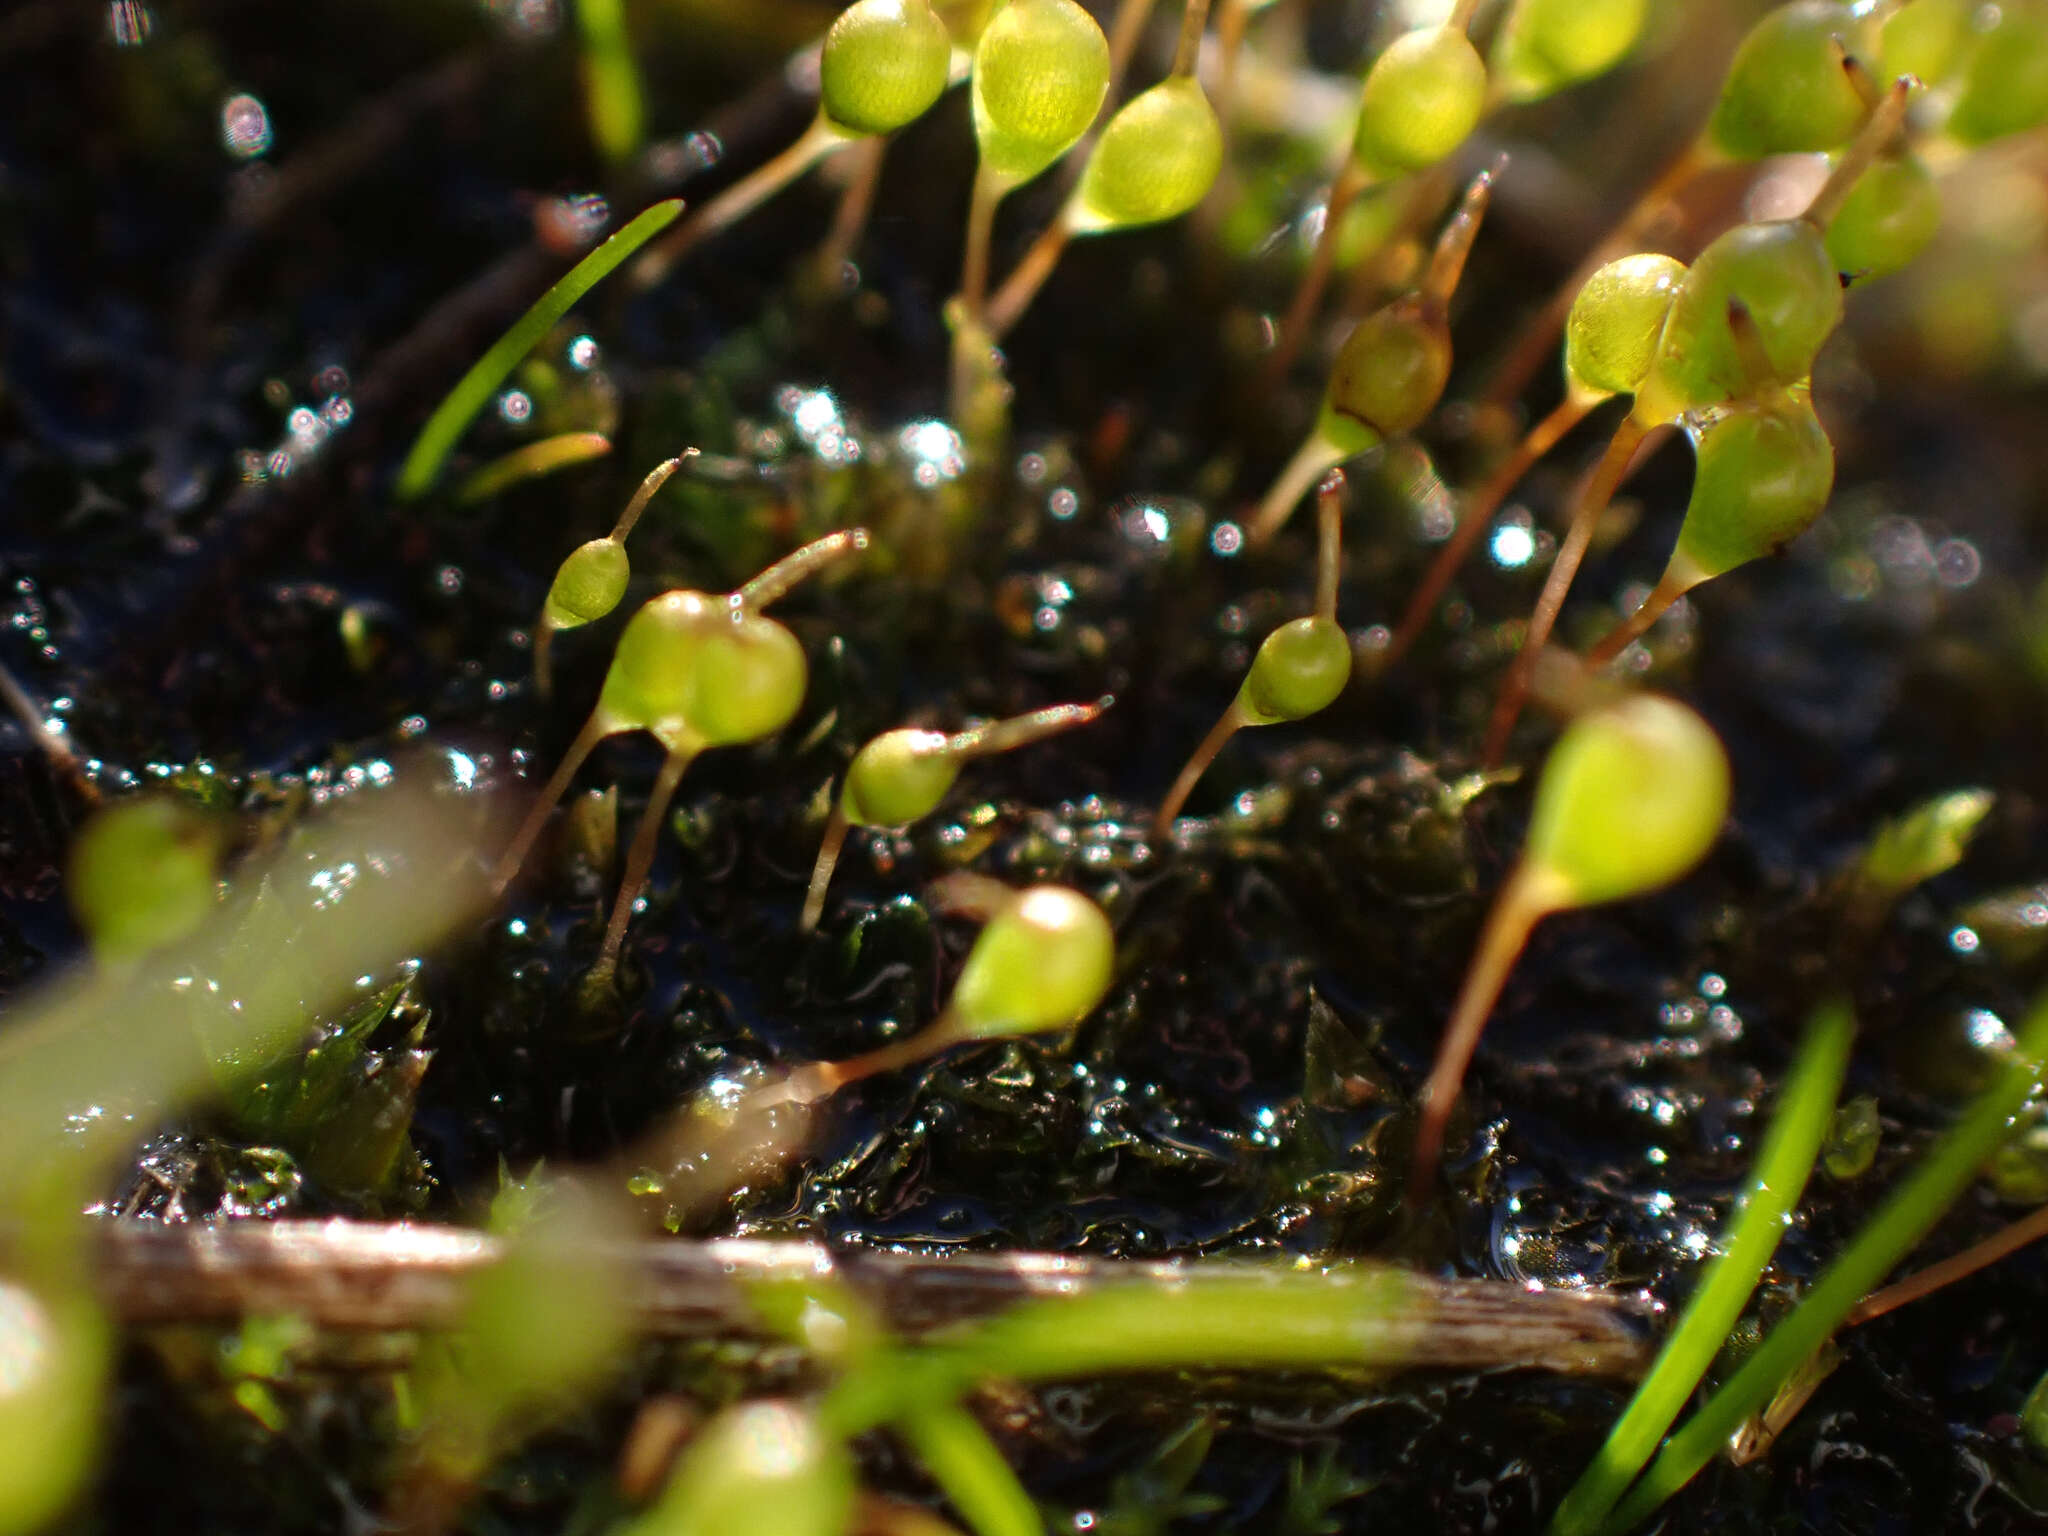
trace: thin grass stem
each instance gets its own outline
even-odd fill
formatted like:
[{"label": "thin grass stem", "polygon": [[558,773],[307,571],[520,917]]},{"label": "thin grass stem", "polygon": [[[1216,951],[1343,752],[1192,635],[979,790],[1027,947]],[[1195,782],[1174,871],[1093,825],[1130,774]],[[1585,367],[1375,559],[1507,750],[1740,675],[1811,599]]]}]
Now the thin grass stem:
[{"label": "thin grass stem", "polygon": [[621,0],[577,0],[573,7],[581,36],[585,109],[594,142],[606,160],[616,166],[626,163],[637,153],[643,140],[645,115],[643,93]]},{"label": "thin grass stem", "polygon": [[678,198],[652,205],[579,261],[506,331],[461,378],[428,419],[404,461],[396,481],[396,495],[402,500],[416,499],[432,487],[460,435],[510,373],[587,292],[680,215],[685,204]]},{"label": "thin grass stem", "polygon": [[1550,1525],[1551,1536],[1591,1536],[1641,1470],[1726,1341],[1779,1244],[1827,1134],[1855,1033],[1855,1018],[1848,1001],[1838,998],[1825,1003],[1808,1021],[1792,1069],[1746,1188],[1723,1229],[1716,1257],[1709,1263],[1654,1363],[1596,1457],[1556,1510]]},{"label": "thin grass stem", "polygon": [[606,435],[596,432],[567,432],[523,445],[477,469],[463,479],[453,495],[458,505],[475,505],[515,485],[609,454],[613,445]]},{"label": "thin grass stem", "polygon": [[926,1402],[904,1413],[895,1426],[975,1536],[1043,1536],[1045,1525],[1033,1501],[981,1423],[968,1410],[953,1402]]},{"label": "thin grass stem", "polygon": [[1735,1375],[1672,1437],[1604,1529],[1622,1532],[1642,1522],[1697,1474],[1742,1423],[1767,1402],[1782,1382],[1821,1348],[1859,1302],[1930,1229],[1963,1192],[2009,1130],[2010,1119],[2038,1088],[2048,1053],[2048,993],[2036,999],[2020,1028],[2013,1052],[1992,1086],[1976,1099],[1962,1119],[1905,1180],[1816,1282],[1804,1301],[1771,1332]]}]

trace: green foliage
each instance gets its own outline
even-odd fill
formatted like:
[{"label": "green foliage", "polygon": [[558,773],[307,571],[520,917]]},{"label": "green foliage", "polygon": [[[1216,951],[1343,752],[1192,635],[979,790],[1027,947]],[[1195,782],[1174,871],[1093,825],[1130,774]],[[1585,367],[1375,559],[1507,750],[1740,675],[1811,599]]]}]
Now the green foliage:
[{"label": "green foliage", "polygon": [[1881,826],[1857,864],[1856,877],[1860,882],[1891,898],[1951,869],[1962,860],[1975,833],[1996,800],[1991,790],[1973,789],[1954,790],[1929,799]]},{"label": "green foliage", "polygon": [[1648,8],[1647,0],[1519,0],[1496,35],[1491,57],[1492,72],[1507,100],[1518,102],[1537,100],[1608,71],[1629,54],[1641,35]]},{"label": "green foliage", "polygon": [[1223,146],[1220,124],[1203,90],[1192,77],[1174,76],[1137,95],[1112,116],[1087,160],[1070,220],[1077,232],[1139,226],[1175,219],[1196,206],[1213,186],[1222,164]]},{"label": "green foliage", "polygon": [[917,119],[937,101],[948,81],[953,40],[928,0],[856,0],[835,21],[827,33],[821,55],[821,110],[834,126],[855,134],[889,134]]},{"label": "green foliage", "polygon": [[1578,388],[1606,394],[1632,393],[1647,374],[1655,358],[1666,319],[1688,269],[1669,255],[1642,253],[1610,262],[1598,269],[1575,296],[1566,323],[1564,366],[1569,383]]},{"label": "green foliage", "polygon": [[1887,275],[1911,263],[1932,240],[1941,222],[1941,196],[1932,173],[1917,156],[1907,153],[1880,158],[1864,171],[1827,226],[1826,243],[1830,257],[1840,271],[1860,280]]},{"label": "green foliage", "polygon": [[759,1400],[736,1404],[717,1415],[691,1441],[655,1504],[627,1528],[631,1536],[844,1536],[852,1517],[857,1474],[850,1450],[821,1426],[814,1411],[795,1402]]},{"label": "green foliage", "polygon": [[1806,530],[1824,507],[1834,485],[1834,451],[1803,389],[1734,403],[1712,417],[1697,434],[1695,479],[1672,559],[1672,582],[1687,585],[1722,574],[1750,560],[1769,555]]},{"label": "green foliage", "polygon": [[1643,893],[1677,879],[1701,859],[1719,833],[1728,811],[1729,770],[1725,752],[1711,728],[1688,707],[1658,695],[1638,694],[1579,716],[1568,725],[1544,766],[1522,858],[1555,888],[1557,905],[1587,905]]},{"label": "green foliage", "polygon": [[1339,696],[1349,681],[1352,664],[1351,642],[1340,624],[1321,615],[1310,615],[1279,626],[1264,639],[1239,692],[1239,704],[1251,725],[1298,720],[1321,711]]},{"label": "green foliage", "polygon": [[1032,179],[1066,154],[1094,122],[1108,89],[1110,62],[1107,40],[1095,20],[1073,0],[1009,0],[986,25],[976,46],[970,82],[974,125],[983,166],[1003,184],[1013,186]]},{"label": "green foliage", "polygon": [[1447,26],[1415,30],[1395,40],[1374,62],[1365,79],[1352,149],[1354,159],[1375,177],[1385,178],[1426,169],[1448,158],[1468,138],[1484,110],[1487,88],[1486,65],[1461,28]]},{"label": "green foliage", "polygon": [[1096,904],[1074,890],[1042,884],[1021,892],[992,916],[972,947],[947,1007],[960,1036],[979,1038],[1061,1029],[1080,1022],[1099,1003],[1114,976],[1115,942],[1108,919]]},{"label": "green foliage", "polygon": [[[1771,382],[1787,384],[1807,377],[1820,348],[1842,318],[1842,295],[1837,273],[1821,232],[1802,219],[1740,224],[1713,240],[1694,261],[1671,308],[1656,359],[1638,390],[1636,416],[1643,423],[1675,421],[1682,414],[1745,396]],[[1753,350],[1739,343],[1731,318],[1731,304],[1747,314],[1757,344]],[[1760,356],[1770,376],[1757,378],[1753,358]]]},{"label": "green foliage", "polygon": [[1767,12],[1738,47],[1710,121],[1706,137],[1717,151],[1735,160],[1752,160],[1775,154],[1833,150],[1849,140],[1863,121],[1868,108],[1841,65],[1844,47],[1854,53],[1861,23],[1850,6],[1831,0],[1797,0]]},{"label": "green foliage", "polygon": [[74,912],[101,964],[125,964],[193,934],[217,903],[217,871],[227,830],[224,822],[177,796],[152,792],[117,802],[95,814],[79,833],[70,853],[66,890]]},{"label": "green foliage", "polygon": [[2048,120],[2048,6],[2037,0],[2008,0],[1978,13],[1989,21],[1968,46],[1968,58],[1946,128],[1950,135],[1965,144],[1974,145],[2030,129]]}]

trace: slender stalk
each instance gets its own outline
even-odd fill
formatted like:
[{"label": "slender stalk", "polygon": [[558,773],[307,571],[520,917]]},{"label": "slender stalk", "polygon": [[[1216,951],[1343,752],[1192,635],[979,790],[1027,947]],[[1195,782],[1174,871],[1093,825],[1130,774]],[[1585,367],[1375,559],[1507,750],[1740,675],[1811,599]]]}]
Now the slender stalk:
[{"label": "slender stalk", "polygon": [[839,531],[810,542],[773,564],[730,596],[734,608],[759,610],[777,601],[794,587],[830,565],[868,547],[871,537],[863,527]]},{"label": "slender stalk", "polygon": [[1551,1536],[1590,1536],[1643,1467],[1722,1347],[1776,1250],[1824,1142],[1855,1034],[1855,1018],[1847,1001],[1839,998],[1826,1003],[1808,1020],[1795,1062],[1746,1187],[1723,1230],[1716,1257],[1707,1266],[1651,1368],[1594,1460],[1555,1511],[1550,1526]]},{"label": "slender stalk", "polygon": [[541,296],[461,378],[428,419],[406,457],[395,483],[399,499],[415,499],[430,489],[459,436],[513,369],[589,290],[678,217],[685,206],[679,198],[652,205],[583,258]]},{"label": "slender stalk", "polygon": [[1587,652],[1584,658],[1588,666],[1602,666],[1612,661],[1631,644],[1645,634],[1666,611],[1696,583],[1668,570],[1635,611],[1612,629]]},{"label": "slender stalk", "polygon": [[603,738],[612,733],[611,724],[594,711],[567,750],[552,776],[528,812],[493,872],[491,889],[494,896],[501,895],[512,881],[552,812],[588,755]]},{"label": "slender stalk", "polygon": [[1154,0],[1121,0],[1108,35],[1110,65],[1108,98],[1114,100],[1119,94],[1123,80],[1153,8]]},{"label": "slender stalk", "polygon": [[970,197],[959,299],[966,318],[978,328],[985,325],[993,224],[997,208],[1010,189],[1009,183],[983,164],[978,166]]},{"label": "slender stalk", "polygon": [[1318,429],[1311,432],[1283,469],[1246,523],[1246,543],[1253,549],[1262,548],[1283,526],[1300,500],[1325,472],[1342,462],[1347,456]]},{"label": "slender stalk", "polygon": [[685,463],[698,457],[700,451],[691,446],[682,453],[658,465],[646,475],[607,537],[614,543],[623,544],[654,497],[667,482]]},{"label": "slender stalk", "polygon": [[634,904],[650,874],[661,825],[668,807],[698,749],[691,747],[669,751],[659,771],[628,852],[621,884],[592,974],[608,976],[614,973]]},{"label": "slender stalk", "polygon": [[830,229],[815,258],[815,270],[834,288],[851,263],[870,219],[886,155],[887,140],[879,135],[862,141],[849,157],[854,163],[842,192]]},{"label": "slender stalk", "polygon": [[1106,695],[1093,704],[1052,706],[1008,719],[996,721],[957,733],[947,739],[945,751],[963,758],[977,758],[1003,753],[1092,722],[1115,704],[1114,695]]},{"label": "slender stalk", "polygon": [[1462,1081],[1486,1023],[1534,925],[1560,905],[1553,875],[1524,864],[1517,866],[1497,898],[1479,940],[1420,1097],[1420,1112],[1406,1198],[1411,1210],[1426,1204],[1437,1170],[1448,1118],[1460,1095]]},{"label": "slender stalk", "polygon": [[2048,994],[2036,999],[2020,1029],[2015,1049],[1993,1085],[1972,1104],[1960,1122],[1902,1183],[1810,1290],[1804,1301],[1772,1331],[1745,1363],[1671,1439],[1604,1529],[1624,1531],[1642,1522],[1689,1481],[1725,1445],[1730,1434],[1768,1401],[1783,1380],[1812,1356],[1844,1322],[1859,1301],[1917,1243],[1971,1183],[1982,1164],[2008,1132],[2010,1119],[2036,1090],[2048,1052]]},{"label": "slender stalk", "polygon": [[1494,512],[1528,471],[1600,402],[1600,397],[1574,391],[1527,433],[1469,500],[1450,539],[1445,543],[1413,594],[1382,661],[1383,668],[1399,660],[1418,636],[1455,575],[1489,524]]},{"label": "slender stalk", "polygon": [[986,306],[985,321],[991,338],[1000,339],[1020,318],[1049,278],[1073,233],[1073,226],[1064,211],[1038,237],[1003,282]]},{"label": "slender stalk", "polygon": [[552,642],[560,626],[544,612],[533,631],[533,672],[535,692],[538,699],[546,703],[552,699]]},{"label": "slender stalk", "polygon": [[1189,795],[1225,745],[1237,731],[1251,723],[1240,699],[1234,701],[1222,714],[1194,751],[1173,783],[1154,818],[1152,832],[1154,840],[1164,841],[1171,836],[1174,822]]},{"label": "slender stalk", "polygon": [[907,1411],[894,1425],[939,1487],[976,1536],[1044,1536],[1045,1526],[1034,1502],[980,1422],[969,1411],[953,1402],[926,1402]]},{"label": "slender stalk", "polygon": [[1898,132],[1903,123],[1913,82],[1903,77],[1895,81],[1874,108],[1800,218],[1824,230],[1860,178]]},{"label": "slender stalk", "polygon": [[82,762],[62,733],[52,728],[38,706],[10,669],[0,664],[0,697],[38,748],[88,802],[97,803],[100,797],[97,787],[86,774]]},{"label": "slender stalk", "polygon": [[1210,0],[1186,0],[1175,56],[1170,72],[1172,77],[1187,77],[1193,74],[1199,59],[1202,36],[1210,6]]},{"label": "slender stalk", "polygon": [[1479,402],[1482,407],[1505,408],[1520,396],[1559,338],[1577,293],[1601,266],[1628,253],[1663,214],[1677,192],[1715,162],[1703,141],[1695,141],[1673,158],[1573,272],[1560,285],[1543,308],[1526,321],[1496,369]]},{"label": "slender stalk", "polygon": [[1851,1308],[1844,1320],[1844,1326],[1857,1326],[1937,1291],[2048,1235],[2048,1205],[2044,1205],[1962,1252],[1868,1295]]},{"label": "slender stalk", "polygon": [[861,136],[847,134],[820,116],[790,145],[699,208],[689,219],[640,257],[629,276],[633,287],[641,292],[656,286],[698,245],[733,226],[829,155],[860,141]]},{"label": "slender stalk", "polygon": [[850,829],[843,807],[835,802],[826,826],[818,856],[813,869],[800,919],[800,930],[807,933],[815,930],[820,919],[831,879]]},{"label": "slender stalk", "polygon": [[1339,227],[1357,197],[1372,183],[1370,173],[1353,158],[1347,157],[1326,198],[1323,220],[1313,252],[1280,323],[1273,347],[1259,375],[1261,391],[1270,391],[1284,379],[1301,348],[1318,303],[1334,267]]},{"label": "slender stalk", "polygon": [[1341,576],[1341,534],[1346,478],[1342,470],[1333,468],[1323,478],[1318,488],[1318,549],[1315,615],[1334,624]]},{"label": "slender stalk", "polygon": [[1490,721],[1482,760],[1486,767],[1496,767],[1505,755],[1507,743],[1528,693],[1536,665],[1600,517],[1626,473],[1645,429],[1630,418],[1619,426],[1577,502],[1565,540],[1560,547],[1530,619],[1524,638],[1504,681]]}]

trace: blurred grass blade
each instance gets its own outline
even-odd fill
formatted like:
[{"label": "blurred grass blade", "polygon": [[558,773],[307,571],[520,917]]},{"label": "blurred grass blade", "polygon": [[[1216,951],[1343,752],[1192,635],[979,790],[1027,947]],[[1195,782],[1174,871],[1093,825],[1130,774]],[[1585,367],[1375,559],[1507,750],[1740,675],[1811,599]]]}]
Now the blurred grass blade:
[{"label": "blurred grass blade", "polygon": [[[402,767],[397,787],[349,798],[312,823],[272,860],[236,874],[236,897],[217,909],[195,936],[132,972],[81,974],[55,983],[11,1009],[16,1016],[0,1037],[0,1167],[12,1180],[31,1167],[94,1177],[141,1133],[130,1113],[163,1114],[216,1090],[215,1064],[222,1054],[265,1060],[293,1038],[311,1012],[333,1017],[360,1000],[359,978],[379,975],[445,937],[488,905],[490,889],[473,851],[496,840],[476,796],[461,800],[406,781]],[[181,998],[205,1009],[205,1046],[177,1005]]]},{"label": "blurred grass blade", "polygon": [[927,1471],[976,1536],[1043,1536],[1045,1525],[1028,1493],[978,1420],[955,1402],[924,1404],[906,1413],[897,1426]]},{"label": "blurred grass blade", "polygon": [[1555,1536],[1577,1536],[1595,1530],[1642,1468],[1721,1348],[1777,1248],[1828,1131],[1855,1032],[1854,1014],[1845,999],[1827,1002],[1809,1019],[1794,1067],[1755,1164],[1752,1177],[1723,1234],[1718,1256],[1709,1264],[1648,1373],[1592,1463],[1559,1505],[1550,1527]]},{"label": "blurred grass blade", "polygon": [[2010,1119],[2036,1090],[2048,1052],[2048,992],[2034,1002],[2021,1027],[2013,1054],[1991,1087],[1975,1101],[1960,1122],[1904,1182],[1820,1278],[1804,1301],[1767,1336],[1741,1369],[1674,1435],[1605,1529],[1623,1531],[1642,1522],[1689,1481],[1724,1446],[1735,1429],[1767,1403],[1780,1386],[1826,1343],[1859,1300],[1873,1289],[1966,1189],[1983,1163],[2008,1132]]},{"label": "blurred grass blade", "polygon": [[608,437],[598,432],[568,432],[523,445],[466,475],[453,496],[457,504],[468,506],[490,498],[515,485],[609,454],[612,445]]},{"label": "blurred grass blade", "polygon": [[680,198],[654,204],[588,254],[546,292],[462,377],[429,418],[408,454],[397,479],[396,492],[400,499],[415,499],[431,488],[461,433],[513,369],[582,296],[682,213],[684,204]]},{"label": "blurred grass blade", "polygon": [[626,28],[621,0],[574,0],[583,46],[582,66],[586,113],[594,142],[606,161],[616,166],[630,160],[641,147],[645,114],[640,80]]}]

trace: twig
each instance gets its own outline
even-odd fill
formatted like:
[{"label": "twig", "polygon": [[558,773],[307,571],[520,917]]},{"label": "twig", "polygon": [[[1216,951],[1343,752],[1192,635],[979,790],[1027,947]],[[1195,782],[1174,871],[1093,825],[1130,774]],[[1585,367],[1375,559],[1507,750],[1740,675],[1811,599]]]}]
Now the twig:
[{"label": "twig", "polygon": [[[407,1330],[445,1327],[459,1315],[467,1280],[499,1257],[499,1241],[479,1232],[442,1226],[335,1222],[245,1222],[184,1228],[113,1222],[100,1241],[98,1272],[101,1297],[119,1320],[136,1325],[229,1320],[248,1315],[294,1314],[326,1329]],[[704,1241],[654,1240],[635,1246],[628,1265],[639,1281],[628,1302],[642,1330],[672,1337],[758,1332],[745,1290],[763,1281],[835,1278],[864,1297],[901,1334],[921,1335],[1032,1297],[1069,1294],[1114,1283],[1200,1285],[1206,1265],[1092,1260],[1047,1254],[967,1254],[944,1257],[835,1251],[813,1243],[733,1238]],[[1569,1374],[1628,1377],[1642,1371],[1652,1343],[1634,1303],[1598,1293],[1532,1293],[1516,1283],[1415,1277],[1434,1307],[1429,1328],[1389,1338],[1390,1362],[1444,1369],[1535,1368]],[[1212,1271],[1239,1275],[1242,1267],[1218,1260]]]}]

